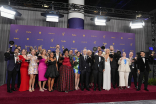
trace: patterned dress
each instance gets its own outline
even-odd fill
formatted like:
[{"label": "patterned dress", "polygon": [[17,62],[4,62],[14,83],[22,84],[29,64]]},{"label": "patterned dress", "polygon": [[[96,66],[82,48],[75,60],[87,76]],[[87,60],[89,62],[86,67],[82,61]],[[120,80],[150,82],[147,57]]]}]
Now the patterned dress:
[{"label": "patterned dress", "polygon": [[31,56],[29,65],[28,74],[38,74],[38,70],[37,65],[38,67],[37,62],[37,56]]},{"label": "patterned dress", "polygon": [[74,68],[74,73],[76,73],[80,74],[79,65],[79,57],[75,56],[74,58],[73,56],[73,60],[76,61],[74,64],[73,70]]},{"label": "patterned dress", "polygon": [[59,70],[59,74],[60,74],[57,81],[57,90],[60,91],[73,91],[75,88],[75,76],[72,66],[70,62],[70,58],[65,57],[62,63],[62,65]]}]

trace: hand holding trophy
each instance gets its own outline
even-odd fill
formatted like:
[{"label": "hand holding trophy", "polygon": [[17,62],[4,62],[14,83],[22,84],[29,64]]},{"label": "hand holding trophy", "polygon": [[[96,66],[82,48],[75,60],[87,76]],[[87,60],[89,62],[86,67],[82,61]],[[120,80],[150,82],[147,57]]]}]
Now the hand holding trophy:
[{"label": "hand holding trophy", "polygon": [[[9,55],[15,53],[10,51],[12,51],[9,47],[7,51],[7,52],[4,53],[4,55],[7,59],[8,58],[11,56]],[[12,48],[14,44],[14,41],[9,41],[10,47]]]}]

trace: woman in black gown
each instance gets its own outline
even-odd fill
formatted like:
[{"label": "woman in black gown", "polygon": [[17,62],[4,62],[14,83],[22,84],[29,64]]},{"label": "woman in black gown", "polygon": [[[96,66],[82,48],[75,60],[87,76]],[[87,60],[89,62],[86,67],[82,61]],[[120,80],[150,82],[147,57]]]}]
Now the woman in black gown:
[{"label": "woman in black gown", "polygon": [[51,92],[53,91],[53,87],[55,78],[59,75],[58,70],[57,61],[55,57],[54,59],[54,55],[52,51],[49,56],[46,61],[46,62],[48,65],[48,67],[45,74],[45,77],[48,78],[48,91]]}]

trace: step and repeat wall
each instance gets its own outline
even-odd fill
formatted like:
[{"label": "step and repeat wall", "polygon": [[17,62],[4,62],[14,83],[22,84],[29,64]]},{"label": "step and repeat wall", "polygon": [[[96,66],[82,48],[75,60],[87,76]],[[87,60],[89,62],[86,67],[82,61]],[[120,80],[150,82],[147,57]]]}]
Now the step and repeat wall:
[{"label": "step and repeat wall", "polygon": [[126,33],[114,32],[100,31],[90,30],[70,29],[64,28],[48,27],[34,26],[20,25],[16,25],[12,24],[10,28],[10,41],[14,41],[15,43],[15,47],[19,45],[23,48],[21,49],[27,49],[28,51],[30,46],[35,47],[42,46],[43,49],[49,49],[53,51],[55,50],[55,46],[58,44],[60,45],[61,51],[63,47],[64,48],[73,49],[71,50],[78,49],[81,53],[84,48],[91,50],[94,48],[92,47],[102,46],[104,43],[106,48],[109,48],[110,44],[114,46],[115,50],[119,50],[122,52],[127,52],[127,58],[130,51],[131,51],[135,53],[135,34],[133,33]]}]

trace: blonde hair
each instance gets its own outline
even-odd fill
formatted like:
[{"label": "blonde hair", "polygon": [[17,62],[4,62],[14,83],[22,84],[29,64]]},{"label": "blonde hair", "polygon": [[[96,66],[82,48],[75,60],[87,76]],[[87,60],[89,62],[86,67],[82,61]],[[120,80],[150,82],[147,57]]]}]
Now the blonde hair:
[{"label": "blonde hair", "polygon": [[46,49],[42,49],[41,52],[41,56],[45,50],[46,52]]},{"label": "blonde hair", "polygon": [[107,54],[107,49],[109,51],[108,54],[110,54],[110,50],[108,48],[105,50],[105,54]]}]

